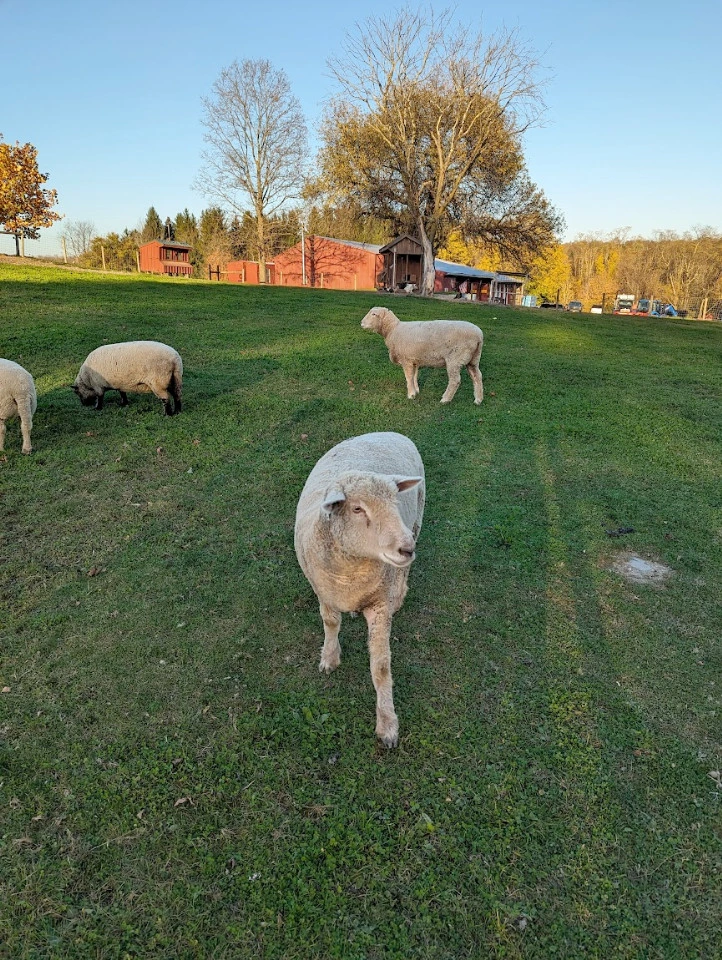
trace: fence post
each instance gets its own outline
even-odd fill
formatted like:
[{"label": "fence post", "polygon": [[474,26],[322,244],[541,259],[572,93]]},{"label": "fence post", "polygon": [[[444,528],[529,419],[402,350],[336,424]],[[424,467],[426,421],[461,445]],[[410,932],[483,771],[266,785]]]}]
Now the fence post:
[{"label": "fence post", "polygon": [[244,265],[241,270],[241,282],[245,284],[245,265]]},{"label": "fence post", "polygon": [[320,275],[320,285],[323,290],[324,282],[324,275],[322,272]]},{"label": "fence post", "polygon": [[25,237],[24,233],[20,233],[20,245],[21,257],[25,258],[25,252],[24,243]]},{"label": "fence post", "polygon": [[708,299],[709,298],[705,297],[700,307],[698,319],[704,320],[707,312]]},{"label": "fence post", "polygon": [[64,236],[62,236],[61,239],[63,254],[64,263],[67,264],[68,260],[67,255],[66,240]]},{"label": "fence post", "polygon": [[137,267],[139,274],[141,271],[140,262],[139,251],[140,250],[136,249],[136,259]]},{"label": "fence post", "polygon": [[102,267],[103,271],[106,271],[106,263],[104,246],[101,243],[101,249]]}]

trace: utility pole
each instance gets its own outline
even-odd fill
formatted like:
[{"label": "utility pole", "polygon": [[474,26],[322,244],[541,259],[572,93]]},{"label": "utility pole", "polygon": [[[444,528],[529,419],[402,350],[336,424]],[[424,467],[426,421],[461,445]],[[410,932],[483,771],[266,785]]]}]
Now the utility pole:
[{"label": "utility pole", "polygon": [[303,218],[301,221],[301,230],[302,262],[302,284],[305,288],[306,284],[306,270],[305,247],[305,221]]}]

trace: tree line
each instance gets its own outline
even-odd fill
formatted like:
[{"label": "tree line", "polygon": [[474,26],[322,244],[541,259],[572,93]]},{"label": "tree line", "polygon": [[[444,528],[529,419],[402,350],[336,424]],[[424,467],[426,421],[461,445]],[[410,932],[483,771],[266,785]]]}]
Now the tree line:
[{"label": "tree line", "polygon": [[671,231],[658,232],[650,239],[631,237],[625,232],[605,236],[587,235],[565,244],[547,247],[531,264],[528,291],[552,302],[558,297],[562,301],[579,300],[588,308],[595,303],[608,305],[617,293],[628,293],[638,298],[656,298],[672,304],[678,309],[693,310],[706,300],[722,300],[722,234],[710,227],[701,227],[681,234]]}]

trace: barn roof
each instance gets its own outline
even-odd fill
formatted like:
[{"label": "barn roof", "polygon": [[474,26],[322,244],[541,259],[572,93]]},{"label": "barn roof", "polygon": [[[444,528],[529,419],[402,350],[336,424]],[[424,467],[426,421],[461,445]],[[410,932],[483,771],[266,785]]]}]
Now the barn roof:
[{"label": "barn roof", "polygon": [[362,242],[346,240],[331,237],[319,236],[320,239],[366,251],[377,255],[381,250],[380,245]]},{"label": "barn roof", "polygon": [[141,249],[148,246],[154,245],[166,247],[176,248],[180,250],[190,251],[193,246],[174,240],[153,240],[141,245]]},{"label": "barn roof", "polygon": [[481,270],[465,265],[459,264],[443,260],[435,259],[435,270],[441,272],[448,276],[461,277],[465,277],[475,279],[498,279],[498,276],[494,272]]}]

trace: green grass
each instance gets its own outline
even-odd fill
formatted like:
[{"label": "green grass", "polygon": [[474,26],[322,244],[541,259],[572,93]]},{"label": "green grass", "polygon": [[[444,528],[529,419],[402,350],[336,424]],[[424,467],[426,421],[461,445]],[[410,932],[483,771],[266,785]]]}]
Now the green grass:
[{"label": "green grass", "polygon": [[[676,320],[558,315],[409,300],[393,303],[402,318],[459,317],[483,326],[486,400],[477,409],[467,375],[451,407],[440,406],[445,373],[422,370],[418,401],[406,400],[402,370],[390,364],[382,340],[358,326],[375,295],[95,276],[53,269],[0,266],[0,353],[30,368],[39,392],[31,458],[20,456],[19,424],[11,422],[0,472],[0,689],[0,799],[0,956],[16,958],[418,958],[541,957],[707,958],[722,956],[722,794],[708,774],[722,768],[720,647],[722,556],[722,328]],[[395,697],[402,732],[398,751],[377,747],[363,619],[343,620],[343,665],[328,679],[317,672],[323,630],[314,596],[294,558],[292,535],[297,496],[315,460],[333,444],[356,433],[386,429],[402,431],[417,443],[426,464],[428,504],[408,598],[392,625]],[[81,407],[68,387],[89,350],[103,342],[138,338],[169,341],[184,358],[184,413],[169,420],[154,397],[133,395],[123,410],[111,394],[102,413]],[[663,588],[631,585],[608,568],[624,549],[669,564],[675,573]],[[613,540],[604,531],[625,526],[635,532]]]}]

